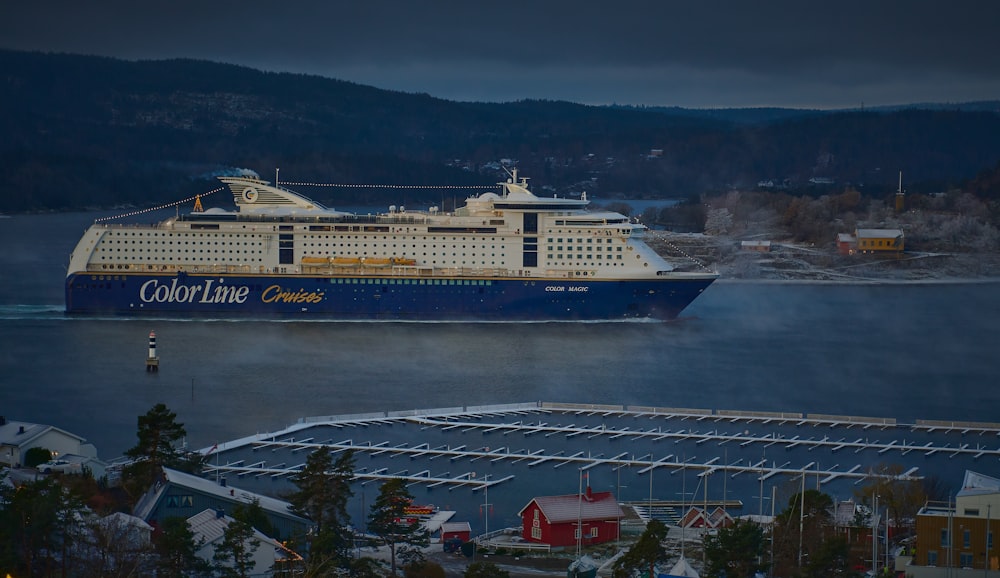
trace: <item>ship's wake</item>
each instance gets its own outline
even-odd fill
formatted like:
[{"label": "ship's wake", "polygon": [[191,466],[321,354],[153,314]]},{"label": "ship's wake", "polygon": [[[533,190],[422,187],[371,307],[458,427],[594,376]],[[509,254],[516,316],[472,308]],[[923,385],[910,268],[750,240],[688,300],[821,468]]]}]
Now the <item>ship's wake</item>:
[{"label": "ship's wake", "polygon": [[59,305],[15,304],[9,305],[0,305],[0,320],[37,319],[53,319],[65,317],[65,310],[63,306]]}]

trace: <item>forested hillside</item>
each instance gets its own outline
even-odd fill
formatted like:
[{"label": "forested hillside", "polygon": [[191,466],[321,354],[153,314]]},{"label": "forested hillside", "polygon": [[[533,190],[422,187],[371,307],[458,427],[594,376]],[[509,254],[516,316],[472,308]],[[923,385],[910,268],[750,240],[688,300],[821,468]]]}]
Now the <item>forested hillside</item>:
[{"label": "forested hillside", "polygon": [[[563,102],[525,101],[499,104],[450,102],[425,95],[393,92],[320,77],[262,72],[238,66],[186,60],[132,62],[99,57],[0,51],[0,171],[0,212],[52,210],[126,204],[145,205],[181,198],[216,187],[211,175],[236,168],[250,168],[269,179],[280,166],[282,180],[401,185],[491,184],[503,176],[498,160],[514,160],[540,193],[571,194],[586,190],[593,198],[690,198],[734,188],[752,190],[760,184],[795,194],[839,191],[849,184],[868,194],[894,189],[901,169],[909,189],[930,191],[958,187],[1000,161],[1000,116],[990,106],[842,112],[754,110],[707,111],[586,106]],[[334,189],[307,193],[331,204],[398,201],[399,189]]]}]

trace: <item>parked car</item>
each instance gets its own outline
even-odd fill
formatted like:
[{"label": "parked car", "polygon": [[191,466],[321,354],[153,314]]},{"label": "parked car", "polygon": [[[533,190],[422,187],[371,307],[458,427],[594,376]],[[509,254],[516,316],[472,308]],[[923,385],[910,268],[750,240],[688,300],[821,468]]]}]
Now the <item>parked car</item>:
[{"label": "parked car", "polygon": [[37,470],[41,473],[46,474],[54,472],[64,473],[71,472],[75,472],[80,470],[80,466],[79,464],[60,459],[56,459],[41,464],[37,466]]}]

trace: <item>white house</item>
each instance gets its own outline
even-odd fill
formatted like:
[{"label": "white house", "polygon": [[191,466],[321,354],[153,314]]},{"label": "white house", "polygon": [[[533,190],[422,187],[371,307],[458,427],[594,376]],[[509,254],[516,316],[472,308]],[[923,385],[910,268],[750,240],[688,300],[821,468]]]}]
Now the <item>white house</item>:
[{"label": "white house", "polygon": [[105,464],[97,459],[97,450],[92,444],[88,444],[84,438],[53,426],[26,422],[7,420],[5,416],[0,416],[0,462],[12,467],[24,466],[24,456],[29,449],[36,448],[48,449],[54,455],[90,468],[96,478],[103,476]]},{"label": "white house", "polygon": [[[222,542],[226,528],[235,520],[218,510],[207,509],[187,519],[188,525],[194,535],[195,544],[201,544],[195,555],[213,564],[216,547]],[[301,563],[300,557],[277,541],[254,529],[253,537],[248,541],[257,545],[253,555],[254,563],[250,576],[270,577],[274,575],[275,566]]]}]

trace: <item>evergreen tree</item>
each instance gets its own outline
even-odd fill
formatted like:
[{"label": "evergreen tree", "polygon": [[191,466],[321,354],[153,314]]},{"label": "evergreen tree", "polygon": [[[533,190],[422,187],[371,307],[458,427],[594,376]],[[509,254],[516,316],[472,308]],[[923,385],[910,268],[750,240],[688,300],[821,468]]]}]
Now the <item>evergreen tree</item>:
[{"label": "evergreen tree", "polygon": [[85,509],[80,499],[65,489],[55,479],[46,477],[36,481],[24,483],[16,488],[0,483],[0,566],[15,575],[31,576],[40,575],[48,576],[58,573],[64,575],[75,566],[71,556],[73,547],[78,541],[81,527],[78,522]]},{"label": "evergreen tree", "polygon": [[352,494],[350,483],[353,477],[354,462],[353,453],[349,451],[341,452],[335,462],[328,446],[322,446],[311,453],[307,458],[304,468],[291,479],[298,489],[288,498],[293,512],[311,520],[314,528],[303,538],[307,552],[306,568],[309,573],[322,574],[337,566],[346,566],[349,561],[353,535],[347,510],[347,503]]},{"label": "evergreen tree", "polygon": [[623,578],[649,572],[647,576],[655,576],[655,565],[668,563],[669,557],[663,544],[669,529],[659,520],[653,519],[649,523],[637,542],[616,562],[613,574],[614,578]]},{"label": "evergreen tree", "polygon": [[256,574],[254,556],[261,543],[255,536],[254,527],[247,521],[243,505],[237,505],[232,520],[227,524],[221,541],[216,545],[213,559],[216,571],[224,578],[249,578],[252,574]]},{"label": "evergreen tree", "polygon": [[183,578],[206,575],[210,570],[210,565],[195,554],[200,546],[196,541],[193,532],[184,517],[169,517],[163,521],[160,533],[155,534],[154,546],[157,556],[156,568],[157,576],[164,578]]},{"label": "evergreen tree", "polygon": [[236,507],[242,519],[248,522],[253,528],[270,537],[278,538],[276,530],[268,518],[258,498],[254,498],[246,504],[238,504]]},{"label": "evergreen tree", "polygon": [[379,495],[371,507],[368,526],[370,532],[380,538],[390,548],[392,576],[396,575],[396,566],[397,547],[404,563],[411,563],[422,560],[423,556],[419,548],[429,546],[429,533],[420,523],[410,523],[405,510],[413,498],[401,478],[391,478],[382,485]]},{"label": "evergreen tree", "polygon": [[724,574],[727,578],[752,578],[756,572],[764,568],[763,559],[764,535],[760,526],[753,522],[737,519],[732,526],[719,529],[715,535],[707,535],[704,539],[704,547],[706,559],[705,574],[709,576],[720,576]]},{"label": "evergreen tree", "polygon": [[137,432],[138,442],[134,447],[126,451],[125,455],[135,461],[126,468],[125,477],[127,481],[126,487],[133,496],[137,496],[156,483],[162,473],[163,466],[172,466],[182,460],[174,445],[186,435],[185,427],[176,421],[176,413],[172,412],[164,404],[159,403],[143,416],[139,416]]},{"label": "evergreen tree", "polygon": [[385,574],[382,566],[376,559],[369,557],[362,557],[350,561],[348,574],[353,578],[382,578]]}]

